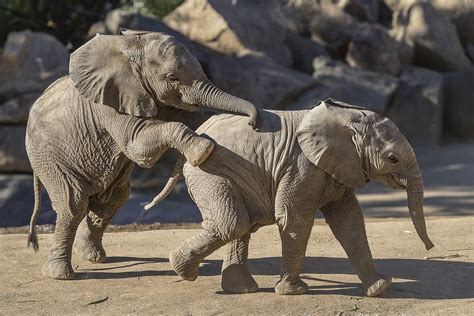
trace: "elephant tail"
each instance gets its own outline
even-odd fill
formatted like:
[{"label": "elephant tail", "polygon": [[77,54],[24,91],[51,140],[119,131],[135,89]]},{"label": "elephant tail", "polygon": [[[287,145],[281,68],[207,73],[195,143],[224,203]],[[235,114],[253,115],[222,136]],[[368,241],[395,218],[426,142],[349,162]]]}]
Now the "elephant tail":
[{"label": "elephant tail", "polygon": [[171,176],[163,189],[152,201],[144,206],[143,217],[147,215],[150,209],[155,206],[168,196],[181,178],[183,174],[183,166],[186,161],[184,156],[180,156],[175,166]]},{"label": "elephant tail", "polygon": [[37,218],[40,212],[41,206],[41,182],[39,178],[35,175],[33,175],[34,187],[34,207],[30,222],[27,244],[28,249],[31,246],[36,253],[38,251],[39,247],[37,235],[35,231],[35,226]]}]

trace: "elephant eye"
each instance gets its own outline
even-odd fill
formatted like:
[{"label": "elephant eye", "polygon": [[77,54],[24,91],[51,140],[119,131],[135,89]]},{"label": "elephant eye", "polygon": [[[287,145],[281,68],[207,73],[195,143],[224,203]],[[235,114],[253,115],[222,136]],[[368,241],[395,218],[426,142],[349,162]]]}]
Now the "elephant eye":
[{"label": "elephant eye", "polygon": [[387,159],[392,163],[397,163],[399,161],[397,157],[392,153],[390,153],[387,155]]},{"label": "elephant eye", "polygon": [[166,75],[166,77],[169,81],[176,82],[180,80],[174,75],[175,74],[170,73]]}]

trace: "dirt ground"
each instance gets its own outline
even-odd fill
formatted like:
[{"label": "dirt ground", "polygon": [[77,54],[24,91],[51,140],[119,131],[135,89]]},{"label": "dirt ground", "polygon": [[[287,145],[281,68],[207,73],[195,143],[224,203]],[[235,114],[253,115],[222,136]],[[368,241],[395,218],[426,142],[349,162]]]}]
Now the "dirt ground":
[{"label": "dirt ground", "polygon": [[436,247],[427,252],[417,238],[410,221],[405,219],[367,221],[367,229],[373,254],[380,273],[394,275],[394,282],[381,298],[367,298],[363,296],[360,282],[354,274],[342,249],[323,222],[316,221],[308,247],[303,277],[310,287],[309,294],[298,296],[280,296],[274,293],[273,287],[279,276],[280,244],[277,228],[273,226],[263,228],[252,236],[250,252],[250,268],[260,287],[258,293],[239,295],[224,294],[220,288],[221,249],[206,260],[201,266],[199,278],[193,282],[180,281],[179,277],[172,271],[168,261],[168,253],[181,242],[198,232],[194,229],[174,229],[134,232],[107,233],[104,241],[110,260],[103,264],[93,264],[76,257],[72,260],[79,279],[72,281],[58,281],[42,277],[41,268],[46,258],[52,238],[51,234],[40,234],[40,251],[36,254],[30,249],[25,248],[26,234],[0,234],[0,314],[152,314],[160,313],[173,314],[352,314],[368,313],[389,314],[438,314],[449,315],[472,314],[474,309],[474,216],[451,218],[430,218],[427,223],[430,235]]}]

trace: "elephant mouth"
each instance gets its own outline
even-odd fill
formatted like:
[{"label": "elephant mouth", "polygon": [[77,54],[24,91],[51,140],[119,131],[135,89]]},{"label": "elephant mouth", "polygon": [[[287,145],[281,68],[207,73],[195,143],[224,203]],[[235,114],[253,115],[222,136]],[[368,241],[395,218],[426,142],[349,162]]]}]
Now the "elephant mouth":
[{"label": "elephant mouth", "polygon": [[395,189],[406,189],[408,184],[407,179],[401,178],[399,174],[395,173],[391,173],[388,178],[390,180],[390,185]]}]

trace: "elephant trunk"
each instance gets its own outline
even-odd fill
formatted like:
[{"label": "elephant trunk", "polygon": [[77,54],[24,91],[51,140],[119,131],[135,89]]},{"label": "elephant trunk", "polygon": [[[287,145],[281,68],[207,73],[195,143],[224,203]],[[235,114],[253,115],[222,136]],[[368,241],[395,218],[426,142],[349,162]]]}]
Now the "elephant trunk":
[{"label": "elephant trunk", "polygon": [[407,193],[408,207],[411,218],[414,226],[419,237],[424,244],[427,250],[428,250],[434,247],[434,245],[428,236],[426,226],[424,215],[423,206],[423,198],[424,192],[422,174],[417,164],[412,173],[411,179],[409,179],[407,187]]},{"label": "elephant trunk", "polygon": [[257,128],[258,110],[254,104],[225,92],[216,87],[211,81],[205,81],[195,84],[193,91],[189,96],[192,102],[192,103],[227,112],[240,113],[250,117],[249,124],[255,129]]}]

